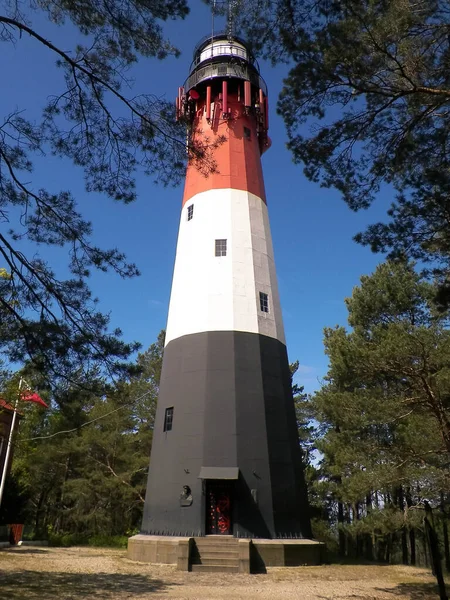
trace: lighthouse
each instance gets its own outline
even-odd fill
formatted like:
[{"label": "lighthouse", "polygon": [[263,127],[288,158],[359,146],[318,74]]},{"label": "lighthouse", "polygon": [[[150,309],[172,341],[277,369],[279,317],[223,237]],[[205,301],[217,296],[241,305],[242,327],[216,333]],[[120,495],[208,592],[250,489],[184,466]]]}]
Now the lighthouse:
[{"label": "lighthouse", "polygon": [[176,102],[177,118],[185,120],[192,145],[210,148],[213,166],[207,174],[191,159],[187,167],[167,325],[164,354],[142,528],[141,533],[160,536],[229,536],[255,539],[298,538],[311,536],[306,492],[273,251],[260,155],[269,148],[268,92],[257,63],[244,40],[224,34],[207,37],[196,47],[188,79],[178,91]]}]

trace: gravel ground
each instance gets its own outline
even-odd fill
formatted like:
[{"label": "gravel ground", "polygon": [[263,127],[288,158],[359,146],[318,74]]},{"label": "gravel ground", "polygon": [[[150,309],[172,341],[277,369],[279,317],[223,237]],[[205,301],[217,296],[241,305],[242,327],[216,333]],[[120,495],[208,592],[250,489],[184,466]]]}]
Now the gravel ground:
[{"label": "gravel ground", "polygon": [[127,560],[125,551],[84,547],[80,548],[48,548],[18,547],[0,550],[0,598],[11,600],[89,600],[94,599],[117,600],[131,599],[144,600],[156,599],[203,600],[229,599],[236,600],[288,600],[292,599],[311,600],[349,599],[354,600],[400,600],[439,599],[432,578],[426,570],[412,567],[367,565],[331,565],[315,567],[281,568],[270,568],[266,575],[244,575],[206,574],[177,572],[173,566],[144,564]]}]

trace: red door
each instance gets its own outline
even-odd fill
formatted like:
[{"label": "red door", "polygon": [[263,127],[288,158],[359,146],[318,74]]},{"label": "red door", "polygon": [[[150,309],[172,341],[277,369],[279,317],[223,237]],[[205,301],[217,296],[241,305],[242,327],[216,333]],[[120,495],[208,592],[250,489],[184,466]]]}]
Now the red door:
[{"label": "red door", "polygon": [[230,483],[219,481],[207,481],[206,492],[206,535],[232,535],[232,523],[231,518],[232,514],[231,509],[232,509],[231,494],[232,489]]}]

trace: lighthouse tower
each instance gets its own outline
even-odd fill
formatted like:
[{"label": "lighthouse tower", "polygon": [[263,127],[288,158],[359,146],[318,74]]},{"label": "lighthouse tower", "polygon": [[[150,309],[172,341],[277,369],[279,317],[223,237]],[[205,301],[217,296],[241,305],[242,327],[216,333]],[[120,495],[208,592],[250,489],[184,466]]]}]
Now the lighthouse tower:
[{"label": "lighthouse tower", "polygon": [[230,535],[249,538],[308,537],[311,533],[299,443],[261,163],[261,155],[269,146],[267,88],[254,58],[243,40],[216,34],[197,45],[189,76],[177,97],[177,116],[187,121],[192,143],[209,146],[215,167],[207,175],[191,161],[187,169],[168,319],[163,364],[142,530],[143,534],[177,536]]}]

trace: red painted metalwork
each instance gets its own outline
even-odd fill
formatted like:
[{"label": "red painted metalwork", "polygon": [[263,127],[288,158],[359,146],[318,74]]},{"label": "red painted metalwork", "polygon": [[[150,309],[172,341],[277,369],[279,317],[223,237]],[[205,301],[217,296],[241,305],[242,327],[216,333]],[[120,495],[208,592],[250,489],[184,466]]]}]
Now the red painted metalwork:
[{"label": "red painted metalwork", "polygon": [[250,81],[245,81],[244,84],[244,105],[247,107],[251,107],[251,85]]},{"label": "red painted metalwork", "polygon": [[230,534],[230,529],[231,523],[230,510],[231,504],[229,495],[221,495],[217,500],[216,513],[217,511],[217,525],[218,529],[221,534]]},{"label": "red painted metalwork", "polygon": [[223,114],[226,115],[228,114],[228,84],[226,80],[225,79],[222,83],[222,104]]},{"label": "red painted metalwork", "polygon": [[21,541],[24,525],[25,524],[10,524],[9,526],[8,524],[9,530],[9,540],[11,545],[16,545]]},{"label": "red painted metalwork", "polygon": [[210,121],[211,115],[211,87],[209,84],[206,89],[206,119]]},{"label": "red painted metalwork", "polygon": [[220,535],[232,535],[231,510],[231,488],[229,484],[221,481],[209,481],[207,484],[207,497],[208,501],[207,508],[207,512],[206,533]]},{"label": "red painted metalwork", "polygon": [[266,129],[265,118],[265,100],[264,95],[262,89],[259,89],[259,105],[260,115],[262,126],[264,130]]},{"label": "red painted metalwork", "polygon": [[[222,109],[215,100],[211,121],[207,120],[203,97],[197,102],[198,110],[192,124],[191,138],[194,143],[198,142],[210,147],[217,141],[217,146],[212,148],[210,156],[217,166],[217,171],[210,173],[205,177],[194,161],[189,161],[186,175],[183,204],[198,193],[215,189],[234,189],[247,191],[259,197],[265,202],[265,196],[264,183],[260,156],[264,148],[258,136],[257,121],[252,111],[243,111],[242,104],[238,102],[237,93],[228,93],[228,110],[233,115],[238,115],[233,119],[220,119]],[[251,131],[250,139],[244,138],[244,126]]]},{"label": "red painted metalwork", "polygon": [[264,103],[265,115],[265,127],[267,131],[269,128],[269,109],[268,98],[266,95]]}]

